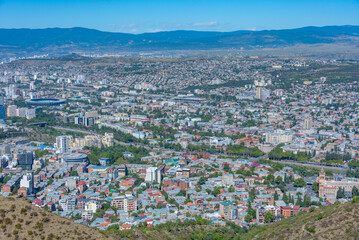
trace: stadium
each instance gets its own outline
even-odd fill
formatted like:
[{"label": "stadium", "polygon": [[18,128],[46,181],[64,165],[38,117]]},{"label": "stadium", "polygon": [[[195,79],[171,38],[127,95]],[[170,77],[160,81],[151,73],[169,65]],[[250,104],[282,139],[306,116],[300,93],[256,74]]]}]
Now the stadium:
[{"label": "stadium", "polygon": [[65,104],[66,101],[64,99],[50,98],[45,98],[41,99],[29,99],[25,100],[25,103],[29,105],[36,106],[57,106],[63,104]]},{"label": "stadium", "polygon": [[62,159],[64,163],[71,164],[78,164],[85,163],[87,160],[87,155],[82,153],[72,153],[70,154],[66,154],[62,156]]}]

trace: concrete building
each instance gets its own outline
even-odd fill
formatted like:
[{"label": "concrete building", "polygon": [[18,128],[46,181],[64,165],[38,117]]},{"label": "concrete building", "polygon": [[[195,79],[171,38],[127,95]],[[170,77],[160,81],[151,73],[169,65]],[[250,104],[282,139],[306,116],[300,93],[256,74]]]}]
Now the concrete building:
[{"label": "concrete building", "polygon": [[339,188],[343,188],[345,192],[352,192],[352,190],[354,186],[358,188],[359,190],[359,181],[343,180],[338,181],[334,180],[326,180],[325,173],[323,169],[322,168],[317,181],[319,184],[319,197],[324,199],[327,198],[335,199],[337,195]]},{"label": "concrete building", "polygon": [[161,175],[159,169],[156,167],[150,167],[146,169],[146,170],[145,182],[151,183],[155,181],[158,183],[162,182],[161,181]]},{"label": "concrete building", "polygon": [[114,144],[114,134],[112,133],[105,133],[105,134],[102,138],[102,143],[104,147],[112,147]]},{"label": "concrete building", "polygon": [[313,123],[312,118],[306,118],[305,120],[304,118],[304,123],[303,128],[306,129],[311,129],[313,127]]},{"label": "concrete building", "polygon": [[267,143],[276,144],[291,142],[292,142],[293,138],[293,134],[292,134],[289,132],[281,130],[277,130],[272,132],[267,132],[266,135],[266,141]]},{"label": "concrete building", "polygon": [[69,136],[60,136],[56,137],[56,146],[57,152],[62,154],[65,153],[69,153],[70,151],[70,140]]},{"label": "concrete building", "polygon": [[233,203],[229,201],[224,201],[226,202],[221,202],[219,205],[219,214],[223,216],[224,218],[228,220],[232,220],[236,218],[237,213],[236,212],[236,208],[235,210],[234,205]]},{"label": "concrete building", "polygon": [[27,193],[29,194],[33,194],[34,192],[34,177],[33,172],[29,172],[25,173],[20,181],[20,188],[23,187],[27,189]]},{"label": "concrete building", "polygon": [[136,211],[137,209],[137,198],[130,194],[126,194],[125,196],[119,196],[114,198],[111,202],[111,206],[117,208],[115,209],[123,210],[126,212],[132,211]]},{"label": "concrete building", "polygon": [[18,154],[18,157],[17,164],[25,168],[26,169],[32,169],[32,166],[34,158],[33,152],[26,152]]},{"label": "concrete building", "polygon": [[223,175],[222,178],[222,186],[229,187],[232,185],[233,185],[233,174],[225,174],[227,175]]}]

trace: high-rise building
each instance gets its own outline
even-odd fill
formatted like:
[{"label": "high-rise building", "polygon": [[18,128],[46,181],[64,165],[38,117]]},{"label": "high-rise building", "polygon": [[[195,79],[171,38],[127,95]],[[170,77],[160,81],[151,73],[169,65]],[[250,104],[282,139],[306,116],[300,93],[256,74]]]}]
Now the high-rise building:
[{"label": "high-rise building", "polygon": [[227,187],[231,187],[229,186],[233,185],[234,177],[233,179],[233,174],[225,174],[227,175],[223,175],[222,178],[222,185]]},{"label": "high-rise building", "polygon": [[105,136],[102,137],[102,143],[104,147],[112,147],[114,144],[114,134],[112,133],[105,133]]},{"label": "high-rise building", "polygon": [[31,119],[36,117],[36,110],[34,109],[27,109],[26,112],[26,117],[27,119]]},{"label": "high-rise building", "polygon": [[266,135],[266,142],[269,143],[276,144],[283,143],[292,142],[293,136],[293,134],[289,132],[281,130],[275,130],[277,131],[267,132]]},{"label": "high-rise building", "polygon": [[311,118],[307,118],[305,119],[304,120],[304,129],[311,129],[313,127],[313,123]]},{"label": "high-rise building", "polygon": [[77,116],[79,117],[75,117],[75,122],[74,120],[75,124],[79,124],[80,125],[84,124],[85,119],[84,118],[82,115]]},{"label": "high-rise building", "polygon": [[130,194],[125,194],[125,196],[120,196],[113,198],[113,200],[111,202],[111,206],[117,208],[115,209],[123,210],[126,212],[132,211],[136,211],[137,209],[137,198],[134,196]]},{"label": "high-rise building", "polygon": [[18,154],[18,165],[19,165],[25,168],[26,169],[32,169],[32,166],[34,158],[33,152],[26,152]]},{"label": "high-rise building", "polygon": [[268,89],[266,89],[260,86],[257,86],[256,89],[256,98],[258,99],[262,99],[260,100],[265,101],[270,95],[271,91]]},{"label": "high-rise building", "polygon": [[88,117],[90,118],[85,118],[85,124],[83,125],[88,126],[93,126],[95,122],[95,119],[92,117]]},{"label": "high-rise building", "polygon": [[69,136],[59,136],[57,137],[56,138],[56,147],[58,152],[61,153],[68,153],[70,151],[69,142]]},{"label": "high-rise building", "polygon": [[24,174],[20,182],[20,187],[25,187],[27,190],[28,194],[33,194],[34,192],[34,177],[33,172],[28,172]]},{"label": "high-rise building", "polygon": [[235,219],[236,213],[236,208],[235,208],[233,203],[229,201],[224,201],[226,202],[221,202],[219,205],[219,214],[223,216],[225,219],[230,220]]},{"label": "high-rise building", "polygon": [[158,168],[156,167],[150,167],[146,169],[145,183],[146,182],[151,183],[155,181],[159,183],[160,183],[161,179],[159,179]]},{"label": "high-rise building", "polygon": [[13,117],[17,116],[17,114],[16,109],[17,109],[16,105],[10,105],[12,106],[8,106],[7,109],[7,116],[9,117]]},{"label": "high-rise building", "polygon": [[263,88],[261,87],[256,87],[256,97],[257,99],[261,99],[262,93],[263,95]]}]

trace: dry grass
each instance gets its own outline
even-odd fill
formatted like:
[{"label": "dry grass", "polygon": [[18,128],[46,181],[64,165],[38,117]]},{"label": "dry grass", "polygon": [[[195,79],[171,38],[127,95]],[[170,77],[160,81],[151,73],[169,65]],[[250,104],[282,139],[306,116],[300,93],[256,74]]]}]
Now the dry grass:
[{"label": "dry grass", "polygon": [[352,202],[340,205],[334,205],[318,209],[310,213],[303,213],[297,216],[286,219],[282,221],[253,230],[245,237],[249,239],[284,239],[288,240],[295,239],[359,239],[359,203],[352,204]]},{"label": "dry grass", "polygon": [[0,197],[0,239],[42,239],[46,240],[57,239],[73,239],[79,240],[83,239],[89,240],[110,239],[108,236],[96,230],[82,224],[78,224],[69,219],[63,218],[57,215],[40,209],[34,206],[25,199],[17,199],[9,197],[8,198]]}]

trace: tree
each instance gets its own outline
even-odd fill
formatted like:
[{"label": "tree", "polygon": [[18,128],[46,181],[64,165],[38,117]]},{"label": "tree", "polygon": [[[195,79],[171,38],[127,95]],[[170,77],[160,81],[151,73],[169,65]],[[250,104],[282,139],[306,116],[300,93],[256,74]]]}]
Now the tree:
[{"label": "tree", "polygon": [[289,200],[288,201],[288,197],[285,191],[283,194],[282,200],[287,204],[288,204]]},{"label": "tree", "polygon": [[247,214],[244,219],[245,221],[249,223],[252,222],[253,219],[251,215],[249,214]]},{"label": "tree", "polygon": [[251,207],[251,203],[249,200],[248,205],[247,213],[253,218],[256,218],[256,210],[255,210]]},{"label": "tree", "polygon": [[215,187],[213,191],[212,190],[212,194],[215,196],[218,196],[220,193],[220,188],[219,187]]},{"label": "tree", "polygon": [[271,211],[267,211],[265,214],[264,222],[265,221],[267,223],[272,222],[274,218],[273,213]]},{"label": "tree", "polygon": [[275,201],[279,199],[279,196],[276,190],[274,194],[274,199]]},{"label": "tree", "polygon": [[78,176],[78,175],[77,171],[72,170],[70,173],[71,176]]},{"label": "tree", "polygon": [[99,163],[99,161],[98,156],[93,153],[92,153],[88,155],[88,158],[91,164],[96,165],[100,164]]},{"label": "tree", "polygon": [[299,178],[294,181],[294,186],[297,187],[302,187],[306,186],[306,183],[303,178]]},{"label": "tree", "polygon": [[344,198],[345,197],[344,192],[344,188],[339,187],[338,191],[337,192],[337,199]]},{"label": "tree", "polygon": [[274,183],[275,179],[274,175],[270,174],[266,177],[266,180],[270,183]]},{"label": "tree", "polygon": [[352,193],[353,197],[358,196],[359,196],[359,191],[357,187],[355,185],[352,190]]},{"label": "tree", "polygon": [[231,192],[235,192],[235,189],[233,185],[230,186],[228,191]]},{"label": "tree", "polygon": [[223,171],[227,172],[231,171],[230,170],[229,164],[225,163],[223,167]]},{"label": "tree", "polygon": [[302,206],[303,204],[301,198],[302,197],[298,195],[297,200],[295,205]]},{"label": "tree", "polygon": [[202,178],[201,176],[197,184],[198,185],[202,185],[206,183],[207,179],[208,178],[206,178],[202,176]]},{"label": "tree", "polygon": [[277,176],[275,180],[276,183],[278,184],[282,182],[283,182],[283,178],[281,176]]},{"label": "tree", "polygon": [[318,182],[314,182],[312,186],[314,191],[317,193],[318,193],[319,189],[319,183]]}]

